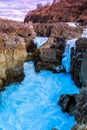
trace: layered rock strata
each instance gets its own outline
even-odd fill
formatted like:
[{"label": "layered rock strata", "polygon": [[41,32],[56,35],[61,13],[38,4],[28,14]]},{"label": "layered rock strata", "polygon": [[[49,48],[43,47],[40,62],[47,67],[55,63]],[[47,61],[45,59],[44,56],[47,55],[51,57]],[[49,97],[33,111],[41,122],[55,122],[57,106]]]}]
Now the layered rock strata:
[{"label": "layered rock strata", "polygon": [[38,36],[54,37],[64,37],[69,40],[75,38],[80,38],[83,31],[83,27],[79,26],[74,27],[70,26],[69,27],[66,23],[60,22],[56,23],[49,23],[51,24],[45,23],[38,23],[34,24],[34,29]]},{"label": "layered rock strata", "polygon": [[[28,53],[26,52],[32,51],[35,49],[32,47],[36,46],[33,44],[35,43],[31,43],[36,34],[35,33],[33,29],[33,27],[32,23],[27,24],[21,23],[23,22],[18,22],[6,20],[0,19],[0,90],[4,89],[3,88],[2,86],[8,85],[9,83],[21,81],[24,77],[24,73],[23,66],[24,60],[25,62],[28,55]],[[32,46],[30,45],[32,44]]]}]

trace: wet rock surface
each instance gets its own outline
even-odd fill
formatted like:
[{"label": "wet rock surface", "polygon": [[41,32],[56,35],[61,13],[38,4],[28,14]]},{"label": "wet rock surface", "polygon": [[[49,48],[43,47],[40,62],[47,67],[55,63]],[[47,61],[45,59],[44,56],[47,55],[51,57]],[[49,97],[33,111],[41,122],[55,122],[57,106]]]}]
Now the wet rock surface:
[{"label": "wet rock surface", "polygon": [[58,103],[60,105],[61,105],[63,112],[67,112],[71,115],[74,115],[77,122],[77,124],[71,129],[74,130],[86,130],[87,126],[87,89],[86,88],[82,88],[80,92],[80,94],[66,95],[68,94],[63,95],[62,94]]},{"label": "wet rock surface", "polygon": [[65,112],[70,113],[68,114],[72,115],[75,109],[76,101],[76,95],[72,94],[73,95],[66,94],[65,95],[61,95],[60,98],[59,102],[57,103],[62,107],[62,111]]},{"label": "wet rock surface", "polygon": [[64,54],[65,44],[65,39],[63,38],[53,38],[51,37],[48,41],[37,50],[35,52],[33,55],[33,56],[35,63],[35,67],[36,71],[39,71],[43,69],[43,70],[47,69],[45,70],[52,70],[53,72],[57,72],[56,69],[57,66],[61,65],[62,57],[63,52]]},{"label": "wet rock surface", "polygon": [[80,78],[81,76],[81,66],[83,59],[84,54],[87,49],[87,38],[81,38],[77,40],[76,43],[76,49],[73,49],[72,47],[71,54],[71,70],[72,78],[73,78],[75,82],[78,87],[82,87],[82,78]]}]

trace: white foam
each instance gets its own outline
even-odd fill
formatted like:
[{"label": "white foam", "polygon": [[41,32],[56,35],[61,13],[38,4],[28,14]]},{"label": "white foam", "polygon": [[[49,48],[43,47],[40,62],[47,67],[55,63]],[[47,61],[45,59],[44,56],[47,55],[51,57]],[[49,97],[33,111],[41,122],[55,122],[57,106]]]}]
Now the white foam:
[{"label": "white foam", "polygon": [[68,24],[68,26],[75,27],[77,26],[77,24],[73,22],[68,22],[65,24]]},{"label": "white foam", "polygon": [[84,29],[83,32],[82,36],[83,38],[87,38],[87,29]]}]

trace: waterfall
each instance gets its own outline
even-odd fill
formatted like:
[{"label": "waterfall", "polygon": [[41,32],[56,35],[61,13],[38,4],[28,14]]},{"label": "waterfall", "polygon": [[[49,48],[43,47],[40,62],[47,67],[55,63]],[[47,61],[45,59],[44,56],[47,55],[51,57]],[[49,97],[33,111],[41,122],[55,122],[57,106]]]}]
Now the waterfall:
[{"label": "waterfall", "polygon": [[35,37],[35,39],[33,39],[35,44],[37,45],[37,49],[38,48],[44,44],[46,41],[47,43],[48,37]]},{"label": "waterfall", "polygon": [[66,44],[65,51],[63,55],[62,64],[63,68],[65,68],[66,72],[69,73],[70,72],[71,62],[71,48],[75,47],[74,48],[76,47],[76,40],[78,39],[74,39],[72,40],[68,40]]},{"label": "waterfall", "polygon": [[83,32],[82,36],[83,38],[87,38],[87,29],[84,29]]}]

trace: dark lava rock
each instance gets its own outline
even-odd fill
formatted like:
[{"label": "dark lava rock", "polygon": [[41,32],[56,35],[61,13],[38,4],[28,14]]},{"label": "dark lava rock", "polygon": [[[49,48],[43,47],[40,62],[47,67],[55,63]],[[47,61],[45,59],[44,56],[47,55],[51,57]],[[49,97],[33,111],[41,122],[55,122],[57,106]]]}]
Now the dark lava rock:
[{"label": "dark lava rock", "polygon": [[85,87],[86,88],[82,88],[80,92],[80,94],[74,94],[70,95],[72,94],[61,95],[61,96],[58,103],[62,108],[63,113],[64,112],[68,112],[70,115],[74,115],[77,122],[77,123],[73,128],[73,130],[87,130],[84,128],[87,128],[87,88]]},{"label": "dark lava rock", "polygon": [[87,87],[87,49],[84,55],[83,60],[81,66],[81,70],[80,77],[82,81],[82,85],[85,87]]},{"label": "dark lava rock", "polygon": [[87,48],[87,38],[79,38],[76,42],[76,49],[73,49],[72,47],[71,54],[71,71],[72,77],[78,87],[82,87],[82,79],[80,78],[81,76],[80,77],[81,71],[81,66],[83,59],[84,54]]},{"label": "dark lava rock", "polygon": [[68,112],[69,114],[73,114],[73,113],[75,109],[76,101],[76,97],[75,96],[77,95],[72,94],[74,95],[65,94],[67,95],[61,95],[58,103],[62,108],[63,113],[64,112]]}]

